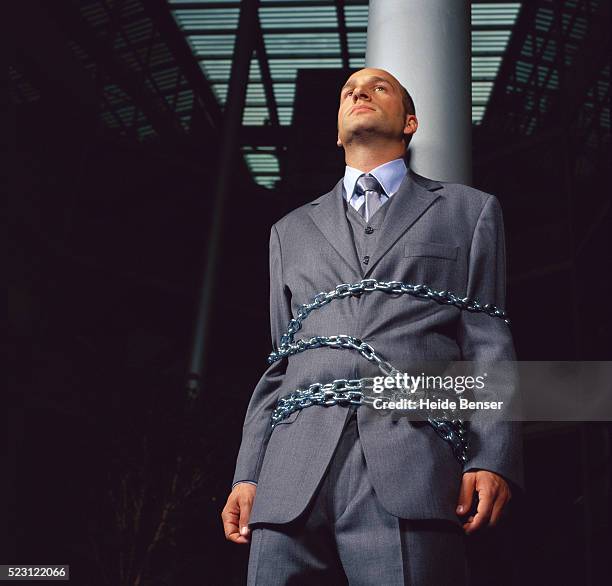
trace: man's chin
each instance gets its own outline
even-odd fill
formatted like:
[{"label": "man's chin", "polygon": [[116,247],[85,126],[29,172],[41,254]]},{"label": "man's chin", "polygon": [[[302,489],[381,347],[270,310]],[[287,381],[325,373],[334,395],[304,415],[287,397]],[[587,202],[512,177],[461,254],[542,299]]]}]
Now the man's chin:
[{"label": "man's chin", "polygon": [[342,142],[344,145],[354,143],[389,141],[389,133],[384,131],[379,127],[368,125],[364,125],[353,129]]}]

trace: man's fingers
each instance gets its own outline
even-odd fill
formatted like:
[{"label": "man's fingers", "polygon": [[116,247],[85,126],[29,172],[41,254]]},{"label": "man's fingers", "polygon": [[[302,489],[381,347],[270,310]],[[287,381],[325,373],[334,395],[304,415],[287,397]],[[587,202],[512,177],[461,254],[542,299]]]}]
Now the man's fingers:
[{"label": "man's fingers", "polygon": [[229,540],[229,536],[234,533],[239,533],[239,508],[231,496],[221,514],[225,536]]},{"label": "man's fingers", "polygon": [[499,521],[501,517],[503,510],[505,506],[509,500],[509,494],[506,492],[501,492],[497,497],[494,502],[490,519],[489,524],[491,526],[495,526]]},{"label": "man's fingers", "polygon": [[249,543],[249,538],[242,535],[240,535],[238,523],[233,522],[225,523],[224,521],[224,530],[226,539],[235,543]]},{"label": "man's fingers", "polygon": [[230,494],[226,504],[221,514],[226,539],[235,543],[243,544],[250,542],[250,531],[248,524],[256,490],[255,486],[245,483],[238,483]]},{"label": "man's fingers", "polygon": [[512,493],[509,487],[506,483],[500,492],[494,504],[490,522],[490,525],[493,526],[497,525],[502,516],[504,510],[509,501],[512,499]]},{"label": "man's fingers", "polygon": [[241,510],[236,497],[230,495],[227,503],[221,514],[221,516],[223,523],[224,532],[226,539],[235,543],[248,543],[250,539],[248,535],[246,536],[240,534],[240,510]]},{"label": "man's fingers", "polygon": [[468,492],[470,496],[475,489],[478,494],[478,505],[476,514],[469,517],[463,526],[466,533],[471,533],[487,525],[494,526],[498,523],[504,507],[511,497],[510,489],[505,479],[494,473],[487,471],[476,471],[473,477],[467,479],[468,473],[464,474],[461,488],[460,503],[456,510],[458,514],[466,514],[469,510],[461,507],[467,507]]},{"label": "man's fingers", "polygon": [[245,537],[246,536],[241,535],[237,532],[231,534],[226,538],[230,541],[240,544],[246,544],[250,542],[250,535]]},{"label": "man's fingers", "polygon": [[253,497],[250,495],[241,495],[239,498],[240,513],[239,518],[239,531],[241,536],[248,537],[250,534],[250,530],[248,526],[251,510],[253,502]]},{"label": "man's fingers", "polygon": [[491,515],[493,504],[493,495],[487,490],[478,490],[479,500],[477,512],[472,521],[465,524],[464,527],[467,533],[471,533],[482,527],[484,525],[489,521]]},{"label": "man's fingers", "polygon": [[475,473],[465,473],[462,478],[460,493],[456,511],[458,515],[462,515],[468,512],[471,508],[475,486]]}]

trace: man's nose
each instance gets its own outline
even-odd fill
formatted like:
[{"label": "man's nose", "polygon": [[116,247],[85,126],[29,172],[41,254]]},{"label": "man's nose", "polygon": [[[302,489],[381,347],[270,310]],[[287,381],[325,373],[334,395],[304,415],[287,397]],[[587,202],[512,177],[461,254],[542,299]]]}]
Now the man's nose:
[{"label": "man's nose", "polygon": [[364,97],[369,98],[369,94],[366,88],[360,88],[356,86],[353,92],[353,101],[355,101],[361,97]]}]

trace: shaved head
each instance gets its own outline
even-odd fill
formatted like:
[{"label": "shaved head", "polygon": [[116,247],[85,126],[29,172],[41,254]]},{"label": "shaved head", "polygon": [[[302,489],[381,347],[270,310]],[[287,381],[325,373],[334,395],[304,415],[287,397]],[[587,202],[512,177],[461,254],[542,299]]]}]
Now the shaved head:
[{"label": "shaved head", "polygon": [[[352,72],[340,90],[339,131],[342,124],[346,130],[352,129],[363,136],[365,132],[389,132],[392,124],[397,130],[396,136],[402,140],[407,150],[414,131],[410,132],[412,128],[401,131],[408,124],[407,120],[410,115],[416,119],[415,103],[407,90],[394,75],[383,69],[366,67]],[[350,115],[350,110],[355,99],[364,102],[374,110],[378,112],[378,116],[374,117],[361,116],[359,122],[356,117]]]}]

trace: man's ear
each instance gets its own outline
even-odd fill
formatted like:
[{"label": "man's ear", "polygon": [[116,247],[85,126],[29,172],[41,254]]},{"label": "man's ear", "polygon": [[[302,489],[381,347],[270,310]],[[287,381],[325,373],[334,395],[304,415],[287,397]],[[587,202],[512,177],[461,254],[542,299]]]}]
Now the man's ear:
[{"label": "man's ear", "polygon": [[[417,130],[418,126],[418,121],[415,115],[407,115],[405,123],[404,134],[406,135],[410,135],[414,134]],[[412,130],[412,132],[409,131]]]}]

